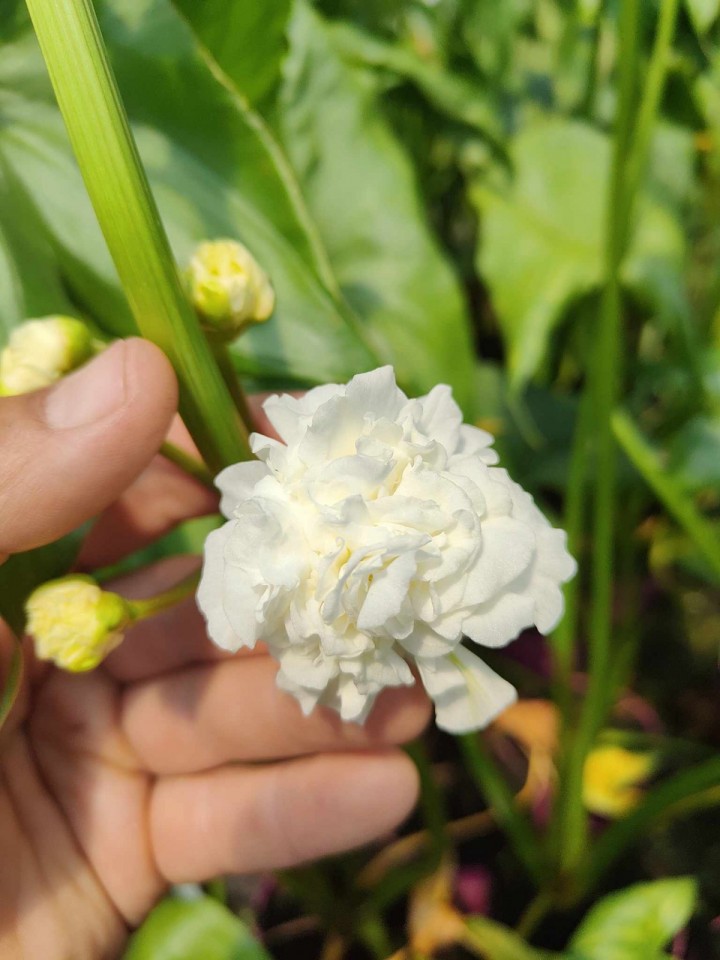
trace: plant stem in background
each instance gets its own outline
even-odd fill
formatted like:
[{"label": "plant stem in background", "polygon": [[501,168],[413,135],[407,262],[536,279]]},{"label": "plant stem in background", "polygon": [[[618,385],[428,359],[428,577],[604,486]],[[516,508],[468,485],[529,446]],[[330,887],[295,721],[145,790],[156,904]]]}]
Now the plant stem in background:
[{"label": "plant stem in background", "polygon": [[[589,387],[594,413],[591,440],[594,455],[593,514],[593,552],[591,570],[591,595],[588,640],[588,690],[577,729],[571,739],[569,755],[561,783],[562,795],[558,805],[559,869],[566,878],[572,875],[582,860],[587,846],[587,818],[582,799],[582,781],[586,756],[603,721],[610,700],[612,615],[613,597],[617,454],[611,419],[619,395],[623,305],[619,274],[627,248],[638,190],[647,163],[649,147],[667,71],[668,49],[673,35],[678,0],[663,0],[654,47],[638,109],[636,90],[640,67],[640,27],[641,5],[638,0],[623,0],[620,9],[618,69],[618,101],[606,227],[605,278],[599,315],[597,346],[590,363]],[[587,442],[581,434],[575,443]]]},{"label": "plant stem in background", "polygon": [[91,0],[28,0],[28,7],[85,184],[141,334],[159,345],[173,362],[180,384],[180,411],[200,451],[213,472],[231,463],[250,458],[246,433],[185,294],[129,125],[108,59]]},{"label": "plant stem in background", "polygon": [[513,793],[488,751],[481,736],[475,733],[458,736],[459,746],[464,756],[466,768],[483,794],[489,806],[493,808],[497,821],[505,831],[518,857],[535,881],[539,883],[543,880],[543,867],[539,845],[531,827],[523,813],[518,810]]},{"label": "plant stem in background", "polygon": [[420,780],[421,792],[421,805],[424,823],[430,835],[430,851],[436,867],[442,856],[449,846],[449,837],[446,831],[447,819],[441,791],[436,781],[430,758],[423,740],[418,740],[404,748],[417,768]]},{"label": "plant stem in background", "polygon": [[223,343],[212,343],[211,348],[221,374],[238,412],[241,417],[247,432],[252,432],[254,428],[253,417],[233,364],[231,355],[227,345]]},{"label": "plant stem in background", "polygon": [[624,411],[618,410],[613,414],[612,423],[615,434],[625,453],[670,513],[683,528],[709,567],[716,581],[720,584],[720,541],[713,528],[698,511],[693,502],[673,477],[664,470],[657,453],[644,437]]}]

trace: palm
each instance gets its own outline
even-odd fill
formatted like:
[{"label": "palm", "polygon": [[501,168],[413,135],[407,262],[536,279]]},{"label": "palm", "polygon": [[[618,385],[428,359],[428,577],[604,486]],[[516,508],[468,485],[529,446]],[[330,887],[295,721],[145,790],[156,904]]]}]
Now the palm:
[{"label": "palm", "polygon": [[[408,760],[390,745],[417,735],[428,717],[427,703],[421,691],[389,691],[364,728],[342,725],[336,716],[322,711],[304,720],[295,701],[274,688],[275,665],[262,651],[230,658],[210,646],[193,601],[188,602],[136,627],[100,669],[88,675],[69,675],[28,661],[25,685],[16,708],[0,737],[0,949],[3,960],[41,956],[46,960],[118,957],[128,930],[139,923],[169,882],[201,881],[225,872],[259,871],[293,864],[365,842],[389,830],[411,807],[417,784]],[[214,498],[159,457],[100,519],[80,558],[85,569],[106,564],[152,540],[186,516],[213,509]],[[174,557],[114,586],[131,597],[157,593],[181,579],[195,559]],[[10,635],[0,633],[0,655],[9,649]]]},{"label": "palm", "polygon": [[152,782],[118,728],[119,686],[104,672],[85,677],[66,676],[53,671],[38,681],[28,695],[25,716],[19,716],[5,735],[1,757],[3,776],[0,791],[0,847],[5,867],[0,874],[0,953],[4,957],[108,957],[118,955],[129,924],[138,923],[165,885],[154,865],[147,837],[147,811]]}]

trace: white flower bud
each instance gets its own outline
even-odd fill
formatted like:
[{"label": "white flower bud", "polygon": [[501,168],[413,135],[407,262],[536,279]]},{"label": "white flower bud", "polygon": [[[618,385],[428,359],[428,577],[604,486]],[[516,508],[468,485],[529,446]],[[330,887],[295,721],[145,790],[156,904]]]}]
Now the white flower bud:
[{"label": "white flower bud", "polygon": [[39,659],[53,661],[57,666],[72,672],[82,672],[94,669],[106,656],[122,642],[125,630],[134,619],[130,604],[118,595],[101,589],[90,576],[71,575],[44,584],[33,592],[26,603],[27,631],[34,638],[36,655]]},{"label": "white flower bud", "polygon": [[192,302],[207,333],[221,339],[233,339],[248,325],[265,321],[272,313],[275,303],[274,291],[267,276],[247,248],[236,241],[223,239],[201,243],[196,249],[186,274]]},{"label": "white flower bud", "polygon": [[96,342],[87,326],[79,320],[64,316],[51,316],[25,321],[12,331],[7,345],[0,354],[0,395],[9,396],[21,394],[46,387],[88,360],[95,352]]}]

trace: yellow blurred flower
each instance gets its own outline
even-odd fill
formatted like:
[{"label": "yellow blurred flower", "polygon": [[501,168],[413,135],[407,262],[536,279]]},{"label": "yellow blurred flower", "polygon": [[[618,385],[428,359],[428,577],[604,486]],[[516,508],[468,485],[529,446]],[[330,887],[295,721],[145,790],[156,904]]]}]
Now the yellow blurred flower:
[{"label": "yellow blurred flower", "polygon": [[617,745],[600,745],[590,752],[585,762],[583,782],[583,799],[586,808],[591,812],[610,819],[622,818],[635,807],[644,794],[640,786],[645,782],[655,769],[656,757],[652,753],[631,751]]}]

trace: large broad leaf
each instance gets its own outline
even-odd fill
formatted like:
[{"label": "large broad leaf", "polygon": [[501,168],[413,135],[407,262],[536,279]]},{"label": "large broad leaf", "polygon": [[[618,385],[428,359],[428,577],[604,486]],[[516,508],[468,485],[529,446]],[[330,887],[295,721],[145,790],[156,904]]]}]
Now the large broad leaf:
[{"label": "large broad leaf", "polygon": [[[470,193],[483,218],[477,261],[479,270],[489,289],[507,346],[511,381],[516,388],[526,382],[543,364],[551,335],[573,301],[598,288],[602,278],[608,180],[610,168],[610,141],[604,134],[580,122],[558,119],[534,121],[517,137],[511,149],[514,176],[507,190],[495,190],[477,183]],[[670,322],[685,310],[681,268],[685,240],[672,203],[663,203],[657,198],[660,188],[640,198],[638,222],[623,271],[624,283],[636,297]]]},{"label": "large broad leaf", "polygon": [[590,911],[571,941],[570,956],[573,960],[656,960],[667,955],[663,950],[671,939],[685,926],[693,912],[697,897],[696,882],[690,878],[672,878],[636,885],[606,897]]},{"label": "large broad leaf", "polygon": [[0,162],[0,344],[5,342],[11,329],[26,318],[72,310],[61,283],[57,264],[31,203],[4,166]]},{"label": "large broad leaf", "polygon": [[285,61],[280,113],[284,140],[329,253],[330,259],[347,299],[366,322],[380,353],[393,361],[402,382],[421,392],[440,380],[451,383],[465,409],[471,408],[473,365],[468,325],[457,281],[428,231],[418,197],[411,164],[378,109],[374,92],[338,54],[328,25],[301,0],[296,4],[290,27],[290,52]]},{"label": "large broad leaf", "polygon": [[161,902],[153,911],[132,939],[123,960],[215,960],[270,960],[269,955],[253,936],[245,924],[217,901],[205,897],[200,899],[188,900],[169,898]]},{"label": "large broad leaf", "polygon": [[668,470],[687,492],[694,493],[704,489],[720,489],[720,418],[701,415],[690,420],[679,429],[673,437],[669,446]]},{"label": "large broad leaf", "polygon": [[175,5],[189,21],[201,41],[207,46],[213,57],[240,91],[253,103],[260,101],[271,93],[279,79],[281,62],[287,47],[285,33],[292,0],[266,0],[262,3],[236,2],[230,3],[226,0],[174,0]]},{"label": "large broad leaf", "polygon": [[[354,329],[351,313],[327,290],[333,280],[288,165],[259,118],[248,110],[245,101],[215,77],[189,28],[167,0],[107,0],[97,8],[122,91],[174,251],[181,263],[187,260],[195,243],[207,237],[229,235],[244,240],[272,275],[279,305],[271,322],[246,334],[238,350],[245,368],[252,373],[311,381],[342,379],[377,362]],[[133,329],[113,268],[77,171],[34,39],[26,27],[0,49],[0,160],[27,191],[50,237],[65,278],[75,296],[108,331],[122,335]]]}]

